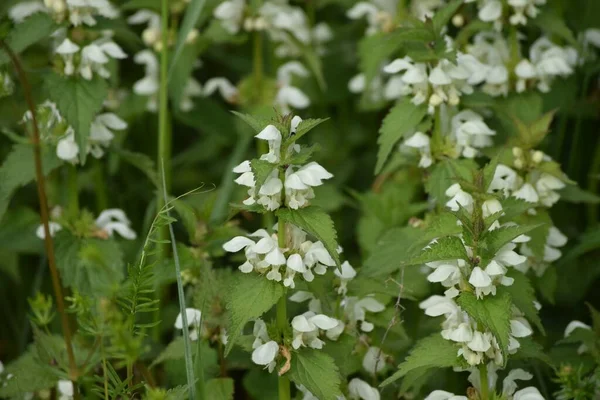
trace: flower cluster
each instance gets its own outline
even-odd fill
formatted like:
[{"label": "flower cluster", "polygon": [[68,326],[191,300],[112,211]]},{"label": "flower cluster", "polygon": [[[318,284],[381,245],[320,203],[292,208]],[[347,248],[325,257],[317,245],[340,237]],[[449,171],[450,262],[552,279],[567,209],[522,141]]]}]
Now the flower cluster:
[{"label": "flower cluster", "polygon": [[[101,212],[98,216],[86,229],[85,233],[89,236],[105,239],[112,237],[115,232],[124,238],[130,240],[137,238],[136,232],[131,229],[131,223],[125,214],[123,210],[117,209],[108,209]],[[51,219],[49,226],[50,235],[53,236],[58,232],[62,230],[64,225],[70,224],[64,219],[61,207],[55,207],[51,212]],[[44,226],[40,225],[35,232],[39,239],[45,239],[45,233]]]}]

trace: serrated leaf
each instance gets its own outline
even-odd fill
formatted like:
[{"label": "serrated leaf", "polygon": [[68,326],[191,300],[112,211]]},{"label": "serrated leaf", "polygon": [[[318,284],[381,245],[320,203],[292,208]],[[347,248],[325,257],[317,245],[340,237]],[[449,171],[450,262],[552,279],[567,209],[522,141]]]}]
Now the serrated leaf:
[{"label": "serrated leaf", "polygon": [[460,160],[443,160],[435,164],[425,182],[425,186],[426,192],[439,202],[445,203],[447,198],[445,192],[457,179],[468,180],[472,178],[472,173],[478,169],[477,164],[471,159],[462,159]]},{"label": "serrated leaf", "polygon": [[307,207],[296,210],[285,208],[280,208],[277,212],[277,216],[286,222],[294,225],[302,229],[315,237],[322,242],[326,250],[328,251],[338,267],[340,267],[340,261],[338,252],[337,233],[335,229],[334,224],[330,216],[320,208],[315,206]]},{"label": "serrated leaf", "polygon": [[513,269],[506,275],[514,279],[514,281],[511,286],[504,286],[500,288],[499,292],[506,292],[511,296],[513,304],[522,312],[528,320],[534,323],[541,333],[545,335],[545,331],[537,310],[534,304],[536,298],[534,289],[526,275]]},{"label": "serrated leaf", "polygon": [[59,378],[57,371],[48,366],[46,366],[34,355],[35,349],[28,351],[6,366],[3,375],[5,377],[9,374],[13,375],[13,379],[3,379],[3,383],[0,387],[0,397],[5,398],[10,398],[45,389],[49,389],[55,386]]},{"label": "serrated leaf", "polygon": [[320,144],[316,143],[310,146],[302,146],[301,150],[297,153],[295,152],[281,162],[281,164],[286,165],[302,165],[308,162],[312,157],[314,153],[320,149]]},{"label": "serrated leaf", "polygon": [[292,143],[297,141],[307,133],[322,123],[328,120],[329,118],[323,119],[305,119],[300,122],[296,130],[296,133],[287,140],[286,145],[288,146]]},{"label": "serrated leaf", "polygon": [[100,295],[109,293],[122,281],[124,274],[124,266],[123,255],[118,245],[113,239],[79,238],[61,230],[55,237],[56,259],[64,285],[90,295]]},{"label": "serrated leaf", "polygon": [[585,190],[576,184],[569,184],[563,189],[558,191],[561,201],[563,201],[578,204],[600,204],[600,196],[596,195],[596,194],[589,191]]},{"label": "serrated leaf", "polygon": [[424,105],[417,106],[408,100],[404,100],[397,103],[384,118],[381,128],[380,128],[378,141],[379,147],[375,172],[377,174],[381,171],[388,157],[395,145],[401,138],[414,132],[415,127],[420,123],[427,113],[427,107]]},{"label": "serrated leaf", "polygon": [[235,275],[231,285],[227,302],[227,308],[229,312],[229,325],[227,330],[229,337],[225,351],[226,355],[232,349],[244,326],[249,320],[257,318],[270,309],[277,302],[284,292],[283,286],[279,283],[265,279],[266,277],[253,274],[244,274],[240,273]]},{"label": "serrated leaf", "polygon": [[[148,368],[152,368],[167,361],[177,360],[183,360],[185,355],[184,341],[182,336],[176,338],[167,345],[152,362]],[[201,344],[201,349],[203,360],[203,365],[205,369],[213,368],[211,366],[217,363],[218,355],[216,350],[210,347],[209,343],[203,342]],[[195,355],[198,350],[198,346],[194,345],[192,347],[192,354]]]},{"label": "serrated leaf", "polygon": [[492,182],[500,159],[500,155],[497,155],[491,159],[489,163],[484,166],[483,171],[483,187],[481,188],[485,193],[489,187]]},{"label": "serrated leaf", "polygon": [[425,369],[438,368],[446,368],[461,365],[460,360],[457,355],[458,348],[454,343],[443,338],[439,333],[436,333],[420,340],[411,351],[403,363],[398,366],[399,370],[381,383],[380,387],[386,386],[404,376],[409,372],[420,369],[423,373]]},{"label": "serrated leaf", "polygon": [[491,260],[499,250],[505,245],[517,237],[541,226],[540,223],[536,225],[528,225],[508,226],[500,227],[486,233],[481,244],[482,254]]},{"label": "serrated leaf", "polygon": [[255,181],[255,187],[259,190],[264,184],[267,179],[271,173],[277,166],[265,160],[253,159],[251,162],[251,167],[254,175]]},{"label": "serrated leaf", "polygon": [[155,165],[154,161],[148,156],[142,153],[138,153],[123,149],[114,149],[114,152],[122,158],[122,159],[138,169],[147,176],[151,182],[156,188],[160,187],[159,179]]},{"label": "serrated leaf", "polygon": [[524,213],[528,210],[532,208],[532,203],[511,196],[501,200],[503,215],[504,219],[508,221],[512,220],[516,217]]},{"label": "serrated leaf", "polygon": [[[15,190],[31,182],[36,178],[33,146],[24,144],[15,144],[0,168],[0,220],[1,220],[9,205],[10,200]],[[41,148],[43,174],[47,175],[53,170],[59,166],[62,162],[56,155],[55,150],[45,146]]]},{"label": "serrated leaf", "polygon": [[511,359],[537,359],[544,362],[550,366],[553,366],[553,362],[541,345],[535,341],[530,337],[523,338],[518,339],[520,345],[518,350],[515,354],[511,355]]},{"label": "serrated leaf", "polygon": [[509,344],[510,326],[510,322],[512,315],[511,309],[512,305],[511,296],[507,293],[498,294],[494,296],[486,296],[480,300],[472,293],[463,291],[457,299],[458,305],[479,323],[493,334],[496,338],[500,346],[502,352],[505,356],[504,359],[506,363],[506,352]]},{"label": "serrated leaf", "polygon": [[434,31],[439,35],[444,27],[445,27],[455,14],[460,6],[463,4],[464,0],[455,0],[439,9],[437,9],[432,18],[432,22]]},{"label": "serrated leaf", "polygon": [[437,239],[436,242],[429,245],[417,256],[407,261],[406,265],[418,265],[433,261],[450,260],[462,259],[468,261],[469,258],[461,239],[455,236],[448,236]]},{"label": "serrated leaf", "polygon": [[75,133],[75,140],[79,148],[79,160],[84,165],[87,155],[87,149],[90,132],[91,123],[96,115],[101,109],[108,94],[106,80],[98,76],[94,76],[92,80],[86,80],[82,78],[67,78],[51,73],[46,76],[45,81],[45,86],[51,100],[55,102],[59,111],[73,129]]},{"label": "serrated leaf", "polygon": [[415,243],[421,243],[420,240],[422,233],[419,229],[408,226],[401,228],[393,228],[389,230],[382,235],[366,260],[360,274],[373,277],[382,276],[392,273],[401,267],[403,262],[417,255],[421,250],[422,246],[414,248],[412,252],[409,251]]},{"label": "serrated leaf", "polygon": [[308,348],[292,354],[291,367],[288,373],[289,379],[298,385],[302,385],[316,397],[322,400],[336,400],[340,393],[340,379],[337,366],[334,361],[330,356],[319,350]]},{"label": "serrated leaf", "polygon": [[245,114],[235,111],[230,111],[235,115],[241,119],[253,129],[256,133],[260,133],[266,126],[270,125],[274,125],[283,135],[287,134],[288,130],[283,127],[280,123],[271,119],[265,118],[256,117],[251,115]]},{"label": "serrated leaf", "polygon": [[232,378],[217,378],[209,380],[206,384],[205,391],[209,396],[211,400],[234,400],[234,382]]},{"label": "serrated leaf", "polygon": [[[13,52],[17,54],[22,52],[30,46],[51,35],[55,31],[59,28],[52,17],[45,13],[38,12],[26,18],[23,22],[16,25],[5,40],[6,43]],[[7,63],[11,60],[3,49],[0,52],[0,65]]]}]

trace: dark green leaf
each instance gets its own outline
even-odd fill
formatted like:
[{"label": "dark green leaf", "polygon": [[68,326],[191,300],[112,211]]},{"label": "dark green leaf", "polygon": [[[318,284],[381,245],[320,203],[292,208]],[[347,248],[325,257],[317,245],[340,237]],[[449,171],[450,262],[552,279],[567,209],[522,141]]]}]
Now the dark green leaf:
[{"label": "dark green leaf", "polygon": [[291,367],[288,373],[289,379],[298,385],[302,385],[315,396],[322,400],[336,400],[340,393],[340,379],[337,367],[333,359],[322,351],[308,348],[292,354]]}]

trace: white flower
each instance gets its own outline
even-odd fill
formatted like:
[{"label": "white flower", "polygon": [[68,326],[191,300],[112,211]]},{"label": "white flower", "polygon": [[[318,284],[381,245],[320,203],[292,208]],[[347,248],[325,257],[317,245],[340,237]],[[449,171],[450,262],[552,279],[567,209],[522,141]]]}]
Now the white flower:
[{"label": "white flower", "polygon": [[452,287],[460,282],[462,276],[460,268],[465,267],[466,263],[464,260],[457,259],[459,260],[438,261],[426,263],[427,266],[435,270],[427,276],[427,281],[435,283],[441,283],[445,287]]},{"label": "white flower", "polygon": [[507,166],[502,164],[498,164],[494,173],[492,181],[488,189],[489,193],[501,192],[505,196],[509,196],[513,190],[515,190],[518,183],[518,175],[514,170]]},{"label": "white flower", "polygon": [[[62,226],[58,223],[57,222],[49,221],[48,226],[49,224],[49,228],[50,236],[53,237],[58,231],[62,230]],[[45,239],[45,232],[44,227],[45,226],[41,225],[37,228],[36,232],[36,236],[40,239]]]},{"label": "white flower", "polygon": [[[186,308],[186,317],[189,330],[189,335],[191,340],[194,341],[198,339],[198,331],[201,325],[201,311],[197,309],[193,308]],[[179,313],[175,321],[174,326],[177,329],[183,329],[183,317],[182,313]]]},{"label": "white flower", "polygon": [[[574,320],[569,323],[566,327],[564,333],[564,337],[566,338],[569,336],[578,329],[588,330],[592,330],[592,327],[580,321]],[[582,354],[588,351],[589,350],[587,346],[583,343],[578,347],[577,352],[578,354]]]},{"label": "white flower", "polygon": [[545,400],[537,388],[533,387],[528,387],[523,389],[522,389],[514,393],[512,400]]},{"label": "white flower", "polygon": [[463,396],[454,395],[454,394],[446,391],[440,390],[436,390],[432,392],[423,400],[468,400],[467,397]]},{"label": "white flower", "polygon": [[372,297],[366,297],[356,301],[353,305],[353,321],[361,323],[360,329],[365,332],[370,332],[374,329],[374,325],[371,323],[366,321],[366,312],[370,312],[375,313],[381,312],[385,309],[385,305],[379,302]]},{"label": "white flower", "polygon": [[266,325],[261,319],[256,319],[253,329],[253,334],[255,337],[252,347],[254,350],[252,354],[252,361],[257,364],[266,366],[271,373],[276,365],[275,359],[279,351],[279,345],[274,341],[269,338]]},{"label": "white flower", "polygon": [[282,135],[280,131],[273,125],[268,125],[260,132],[255,136],[256,138],[268,141],[269,147],[269,153],[261,155],[261,160],[265,160],[271,163],[278,163],[280,160],[280,151],[282,139]]},{"label": "white flower", "polygon": [[348,385],[348,389],[350,400],[380,400],[380,395],[377,389],[371,386],[364,381],[358,378],[353,378]]},{"label": "white flower", "polygon": [[18,24],[24,21],[28,17],[38,12],[47,12],[47,8],[41,2],[37,1],[27,1],[25,2],[19,3],[10,8],[9,13],[8,12],[10,18],[14,23]]},{"label": "white flower", "polygon": [[349,82],[348,83],[348,88],[351,93],[361,93],[365,90],[366,84],[366,79],[364,74],[360,73],[351,78]]},{"label": "white flower", "polygon": [[338,294],[345,295],[347,292],[347,286],[348,282],[352,280],[356,275],[356,271],[348,261],[345,261],[341,266],[340,270],[335,269],[334,274],[340,278],[340,286],[338,289]]},{"label": "white flower", "polygon": [[108,236],[112,236],[115,231],[121,235],[124,238],[131,240],[136,239],[136,234],[130,227],[131,222],[128,219],[123,211],[119,209],[107,209],[100,213],[95,222],[97,227],[108,234]]},{"label": "white flower", "polygon": [[218,91],[223,99],[230,103],[235,103],[237,99],[238,93],[238,89],[227,79],[222,77],[210,78],[205,84],[203,92],[204,96],[209,96],[215,92]]},{"label": "white flower", "polygon": [[312,188],[323,184],[322,180],[331,178],[334,176],[316,162],[312,162],[301,167],[294,172],[295,166],[289,166],[286,171],[285,181],[286,197],[286,204],[293,209],[297,209],[307,205],[309,200],[314,198],[314,192]]},{"label": "white flower", "polygon": [[290,107],[300,109],[304,109],[310,105],[310,100],[304,92],[291,84],[292,76],[307,77],[309,74],[307,69],[300,63],[296,61],[291,61],[279,67],[277,73],[279,90],[276,95],[275,101],[275,105],[281,108],[282,112],[286,113],[290,112]]},{"label": "white flower", "polygon": [[224,1],[215,8],[213,13],[214,17],[221,21],[221,24],[229,33],[234,34],[238,33],[241,27],[243,20],[245,5],[246,7],[245,0],[227,0],[229,1]]},{"label": "white flower", "polygon": [[142,39],[147,46],[156,48],[162,46],[161,42],[161,17],[158,13],[144,9],[142,9],[131,15],[127,20],[127,22],[132,25],[147,24],[147,26],[142,33]]},{"label": "white flower", "polygon": [[542,173],[540,177],[536,182],[535,185],[537,193],[538,193],[540,202],[547,207],[551,207],[559,200],[560,196],[556,191],[561,189],[566,186],[564,182],[557,178],[551,175],[546,173]]},{"label": "white flower", "polygon": [[483,5],[479,10],[478,15],[479,19],[486,22],[493,22],[500,19],[502,15],[502,2],[499,0],[484,0]]},{"label": "white flower", "polygon": [[423,63],[414,63],[410,57],[405,57],[401,59],[396,59],[389,64],[383,67],[383,72],[390,74],[399,74],[392,77],[386,89],[386,98],[389,99],[399,98],[406,95],[412,94],[411,102],[417,105],[422,104],[429,98],[430,89],[428,80],[427,69],[427,65]]},{"label": "white flower", "polygon": [[419,150],[421,157],[419,163],[419,167],[426,168],[430,166],[433,162],[430,147],[430,137],[421,132],[417,132],[406,140],[403,145],[407,147],[412,148]]},{"label": "white flower", "polygon": [[461,207],[466,209],[471,214],[473,210],[473,197],[468,193],[462,190],[460,184],[455,183],[446,190],[445,195],[452,198],[445,204],[453,211],[458,211]]},{"label": "white flower", "polygon": [[352,20],[366,19],[368,24],[367,34],[373,34],[379,31],[387,31],[393,28],[393,17],[396,13],[396,2],[392,1],[384,1],[372,0],[370,1],[360,1],[355,3],[354,6],[347,11],[346,16]]},{"label": "white flower", "polygon": [[363,368],[370,374],[374,375],[382,370],[385,366],[385,361],[386,355],[377,347],[371,346],[369,348],[364,356],[362,363]]},{"label": "white flower", "polygon": [[73,383],[69,380],[59,380],[57,384],[57,390],[59,394],[58,400],[72,400],[74,397],[74,390]]},{"label": "white flower", "polygon": [[513,196],[519,199],[521,199],[527,202],[536,203],[540,200],[538,194],[534,188],[530,183],[526,183],[521,186],[521,188],[514,192]]},{"label": "white flower", "polygon": [[490,129],[485,123],[480,115],[470,110],[464,110],[452,118],[452,130],[455,137],[458,149],[462,156],[468,158],[473,158],[478,155],[478,149],[492,146],[493,142],[491,138],[496,132]]},{"label": "white flower", "polygon": [[328,331],[338,326],[338,321],[323,314],[315,314],[309,311],[293,318],[291,324],[293,328],[293,334],[294,338],[291,346],[295,349],[305,346],[317,349],[321,349],[324,344],[324,342],[318,338],[320,330]]}]

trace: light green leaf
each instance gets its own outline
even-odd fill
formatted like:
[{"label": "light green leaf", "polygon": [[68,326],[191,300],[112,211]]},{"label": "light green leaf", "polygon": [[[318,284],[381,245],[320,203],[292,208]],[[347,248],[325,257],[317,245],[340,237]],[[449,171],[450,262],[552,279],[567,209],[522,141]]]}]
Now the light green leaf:
[{"label": "light green leaf", "polygon": [[[0,168],[0,221],[9,206],[10,199],[18,188],[31,182],[36,178],[33,146],[24,144],[15,144]],[[47,175],[61,164],[62,161],[57,157],[54,149],[46,146],[41,149],[43,173]]]},{"label": "light green leaf", "polygon": [[57,265],[60,271],[61,277],[65,286],[70,287],[86,294],[100,296],[111,292],[122,281],[124,274],[124,268],[123,255],[118,245],[114,239],[78,238],[63,230],[56,235],[55,242]]},{"label": "light green leaf", "polygon": [[434,31],[439,35],[444,27],[445,27],[455,14],[460,6],[463,4],[464,0],[455,0],[441,8],[436,11],[433,16],[432,21]]},{"label": "light green leaf", "polygon": [[295,134],[288,139],[287,145],[292,144],[290,143],[295,142],[298,140],[311,130],[322,123],[328,120],[329,118],[323,119],[308,119],[302,120],[298,126]]},{"label": "light green leaf", "polygon": [[288,373],[289,379],[298,385],[302,385],[315,396],[321,400],[336,400],[337,396],[341,395],[340,388],[340,379],[337,367],[333,359],[322,351],[309,348],[300,351],[292,353],[291,367]]},{"label": "light green leaf", "polygon": [[[230,111],[235,115],[241,119],[247,124],[257,133],[261,132],[267,125],[271,124],[275,124],[275,122],[266,118],[262,118],[256,117],[246,114],[241,113],[236,111]],[[283,135],[286,132],[282,132]]]},{"label": "light green leaf", "polygon": [[437,239],[438,240],[424,249],[419,255],[407,261],[405,265],[416,265],[423,264],[428,262],[446,260],[453,260],[460,259],[468,261],[469,258],[461,239],[455,236],[448,236]]},{"label": "light green leaf", "polygon": [[[11,50],[17,54],[22,52],[30,46],[51,35],[59,27],[51,16],[45,13],[38,12],[28,17],[21,23],[17,24],[9,34],[5,41]],[[0,50],[0,65],[7,63],[10,59],[4,50]]]},{"label": "light green leaf", "polygon": [[570,184],[563,189],[558,192],[562,201],[578,204],[600,204],[600,197],[596,194],[586,190],[575,184]]},{"label": "light green leaf", "polygon": [[361,72],[365,75],[365,85],[367,92],[371,82],[378,73],[382,67],[382,63],[393,55],[396,51],[402,47],[402,40],[393,40],[393,35],[378,32],[374,34],[365,36],[358,42],[359,67]]},{"label": "light green leaf", "polygon": [[159,180],[157,172],[154,161],[147,155],[142,153],[138,153],[131,151],[123,149],[113,149],[115,153],[121,157],[125,161],[138,169],[146,175],[146,176],[157,189],[160,185]]},{"label": "light green leaf", "polygon": [[277,212],[277,216],[286,222],[294,225],[302,229],[315,237],[322,242],[324,246],[339,268],[340,262],[338,251],[337,234],[331,217],[316,205],[296,210],[285,208],[280,208]]},{"label": "light green leaf", "polygon": [[482,299],[477,299],[474,293],[466,292],[462,292],[457,300],[459,306],[479,323],[489,330],[496,338],[504,355],[504,359],[506,364],[506,352],[509,344],[510,326],[510,322],[512,315],[511,309],[512,305],[511,296],[507,293],[498,294],[494,296],[487,296]]},{"label": "light green leaf", "polygon": [[255,186],[259,191],[273,170],[277,166],[265,160],[253,159],[251,162],[251,167],[254,175],[255,181]]},{"label": "light green leaf", "polygon": [[579,45],[572,31],[566,24],[565,19],[561,17],[549,7],[542,10],[533,21],[537,26],[549,36],[555,35],[567,41],[570,45],[578,47]]},{"label": "light green leaf", "polygon": [[15,252],[32,253],[37,253],[43,250],[43,241],[36,236],[36,229],[41,223],[40,217],[38,213],[29,208],[21,207],[11,209],[0,222],[0,250]]},{"label": "light green leaf", "polygon": [[[361,270],[361,274],[372,277],[383,276],[390,274],[399,269],[403,264],[403,262],[419,254],[421,248],[414,248],[414,243],[421,243],[420,238],[422,233],[419,229],[408,226],[400,228],[392,228],[382,235],[366,260]],[[413,252],[408,251],[412,248]]]},{"label": "light green leaf", "polygon": [[46,76],[45,86],[51,100],[55,102],[61,114],[72,127],[75,132],[75,139],[79,147],[79,158],[81,163],[84,164],[87,156],[87,148],[91,124],[97,113],[101,110],[103,103],[107,96],[107,85],[105,79],[98,76],[89,81],[82,78],[67,78],[51,73]]},{"label": "light green leaf", "polygon": [[458,348],[454,343],[443,338],[439,333],[435,334],[420,340],[415,346],[402,364],[398,366],[398,371],[381,383],[380,387],[386,386],[404,376],[411,371],[418,369],[423,373],[425,369],[436,368],[444,368],[456,366],[460,366],[461,362],[457,355]]},{"label": "light green leaf", "polygon": [[431,174],[426,178],[425,185],[426,192],[430,194],[435,200],[441,203],[445,203],[449,199],[445,194],[446,190],[454,183],[456,183],[457,179],[468,180],[472,179],[472,173],[478,169],[477,164],[471,159],[463,159],[459,160],[444,160],[437,163],[432,167]]},{"label": "light green leaf", "polygon": [[424,105],[415,105],[408,100],[404,100],[397,103],[390,111],[385,118],[380,129],[378,141],[379,147],[375,172],[377,174],[381,171],[389,155],[397,142],[403,137],[413,133],[415,128],[425,116],[428,108]]},{"label": "light green leaf", "polygon": [[361,361],[353,354],[357,342],[355,337],[349,334],[343,334],[335,341],[328,341],[321,351],[327,354],[334,359],[335,364],[339,367],[340,374],[345,377],[357,372],[362,368]]},{"label": "light green leaf", "polygon": [[205,391],[209,396],[211,400],[234,400],[234,382],[232,378],[217,378],[209,380],[206,384]]},{"label": "light green leaf", "polygon": [[315,152],[320,149],[320,144],[316,143],[310,146],[302,146],[300,152],[291,154],[280,163],[283,165],[303,165],[309,161]]},{"label": "light green leaf", "polygon": [[540,331],[545,335],[545,331],[534,303],[536,299],[534,289],[526,275],[518,271],[512,269],[507,275],[515,280],[512,285],[499,288],[499,293],[506,292],[511,296],[513,304],[522,312],[529,321],[533,322]]},{"label": "light green leaf", "polygon": [[508,226],[501,227],[488,232],[485,236],[481,244],[482,255],[491,260],[501,248],[508,243],[519,236],[528,232],[540,226],[539,224],[537,225],[530,225]]},{"label": "light green leaf", "polygon": [[188,4],[181,25],[179,29],[177,41],[175,46],[175,50],[172,56],[170,69],[169,70],[169,78],[171,77],[182,51],[184,46],[185,46],[188,35],[195,26],[200,17],[205,4],[207,0],[191,0]]},{"label": "light green leaf", "polygon": [[283,286],[279,283],[268,280],[263,276],[252,274],[241,274],[236,274],[232,282],[227,301],[227,308],[229,312],[229,325],[227,330],[229,337],[225,352],[229,353],[247,321],[260,317],[264,313],[268,311],[279,299],[284,293]]}]

